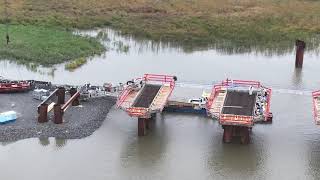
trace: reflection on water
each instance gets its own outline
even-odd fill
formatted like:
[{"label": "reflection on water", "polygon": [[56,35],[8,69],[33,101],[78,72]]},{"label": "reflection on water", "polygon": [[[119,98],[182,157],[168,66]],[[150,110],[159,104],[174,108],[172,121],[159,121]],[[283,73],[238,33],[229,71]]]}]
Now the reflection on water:
[{"label": "reflection on water", "polygon": [[[88,82],[100,84],[104,82],[119,83],[146,73],[177,74],[179,83],[173,94],[173,98],[195,98],[200,96],[203,90],[210,91],[211,84],[226,78],[257,80],[262,81],[266,85],[274,88],[272,99],[271,109],[274,115],[273,123],[268,125],[259,124],[254,127],[251,136],[251,144],[247,145],[222,143],[222,128],[217,122],[205,117],[181,114],[174,114],[166,113],[158,116],[147,136],[137,138],[137,120],[128,116],[123,111],[112,109],[101,127],[92,135],[86,138],[78,140],[65,140],[57,138],[34,138],[11,143],[1,143],[0,150],[0,179],[32,179],[63,180],[76,179],[80,180],[97,179],[164,179],[168,180],[185,179],[307,179],[320,179],[320,138],[320,130],[313,122],[312,111],[311,90],[320,88],[319,70],[320,62],[316,53],[306,52],[303,69],[294,69],[295,56],[293,52],[279,56],[266,56],[260,53],[234,54],[224,54],[216,50],[198,51],[187,53],[181,48],[167,46],[163,43],[157,44],[150,41],[133,39],[128,37],[119,36],[113,30],[106,30],[106,34],[100,34],[100,38],[105,43],[122,42],[121,46],[112,48],[102,56],[94,57],[87,64],[73,72],[64,71],[64,65],[57,65],[53,75],[43,74],[29,70],[23,66],[7,61],[0,61],[0,77],[48,80],[57,83],[81,84]],[[96,37],[100,31],[86,31],[81,33]],[[50,72],[49,68],[39,68],[44,72]],[[119,48],[125,49],[128,47],[127,52],[120,52]]]},{"label": "reflection on water", "polygon": [[39,137],[41,138],[38,138],[39,142],[39,144],[45,147],[45,146],[49,146],[50,145],[50,141],[53,142],[53,141],[55,142],[55,146],[58,148],[60,148],[64,147],[67,143],[67,139],[57,138]]},{"label": "reflection on water", "polygon": [[[51,138],[47,139],[28,139],[0,147],[0,163],[0,168],[4,171],[0,175],[0,179],[19,179],[28,177],[30,179],[65,179],[76,178],[80,180],[91,179],[173,179],[282,179],[319,179],[319,160],[320,130],[312,121],[311,101],[309,96],[273,93],[272,110],[274,114],[273,124],[267,125],[258,124],[253,128],[251,144],[247,145],[242,145],[238,143],[228,144],[222,144],[222,128],[217,122],[205,117],[191,115],[166,113],[158,116],[147,136],[139,138],[137,136],[137,120],[128,116],[123,111],[112,109],[101,127],[92,136],[79,140],[68,140],[68,144],[64,140]],[[25,169],[24,173],[12,173],[12,169]]]},{"label": "reflection on water", "polygon": [[294,70],[293,77],[292,81],[295,86],[300,87],[298,86],[302,87],[301,86],[303,82],[302,83],[303,75],[303,69],[301,68],[295,68]]},{"label": "reflection on water", "polygon": [[[262,53],[251,52],[243,54],[223,54],[217,49],[193,51],[189,53],[184,52],[182,48],[169,46],[164,42],[157,43],[146,40],[138,40],[131,37],[121,36],[116,32],[109,29],[104,30],[86,31],[75,32],[76,33],[95,37],[103,33],[100,38],[105,46],[111,48],[102,55],[90,58],[86,64],[72,72],[66,71],[64,64],[57,65],[52,68],[39,67],[36,71],[29,69],[22,65],[18,65],[13,62],[7,61],[0,61],[0,76],[15,79],[37,79],[62,84],[83,84],[89,82],[93,84],[101,84],[106,82],[117,83],[126,81],[135,77],[140,77],[145,73],[149,73],[170,74],[175,75],[179,78],[179,82],[204,83],[209,83],[227,78],[238,79],[242,79],[259,80],[270,86],[292,89],[297,86],[298,79],[291,74],[300,72],[293,72],[295,56],[294,51],[278,56],[266,56]],[[300,88],[308,89],[317,88],[314,79],[320,63],[318,56],[315,52],[310,51],[305,53],[303,72],[299,81],[302,82]]]},{"label": "reflection on water", "polygon": [[39,144],[41,144],[43,146],[48,146],[50,143],[49,138],[39,138]]}]

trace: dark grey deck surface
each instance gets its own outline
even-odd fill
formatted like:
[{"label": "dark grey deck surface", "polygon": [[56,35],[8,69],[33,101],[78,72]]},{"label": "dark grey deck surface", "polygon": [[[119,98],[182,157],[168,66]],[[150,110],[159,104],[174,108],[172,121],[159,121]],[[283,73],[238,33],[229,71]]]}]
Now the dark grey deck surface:
[{"label": "dark grey deck surface", "polygon": [[133,105],[133,107],[139,107],[148,108],[151,104],[153,100],[157,94],[161,87],[161,85],[157,85],[147,84],[143,87],[141,94],[138,96]]},{"label": "dark grey deck surface", "polygon": [[250,96],[248,92],[234,91],[230,91],[229,93],[228,91],[226,97],[222,111],[223,114],[230,114],[239,115],[252,116],[255,105],[256,97],[256,93],[254,93],[251,95]]}]

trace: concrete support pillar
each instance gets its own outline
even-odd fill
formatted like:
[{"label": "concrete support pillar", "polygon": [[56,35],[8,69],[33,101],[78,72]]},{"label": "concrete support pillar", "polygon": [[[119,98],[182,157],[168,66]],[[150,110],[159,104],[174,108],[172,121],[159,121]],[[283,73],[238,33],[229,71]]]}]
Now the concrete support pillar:
[{"label": "concrete support pillar", "polygon": [[304,50],[306,46],[306,43],[305,42],[300,40],[296,40],[296,56],[295,67],[298,68],[302,68],[303,64]]},{"label": "concrete support pillar", "polygon": [[59,87],[59,88],[56,94],[58,98],[57,104],[64,104],[65,102],[65,88],[63,87]]},{"label": "concrete support pillar", "polygon": [[138,118],[138,136],[144,136],[145,135],[146,125],[146,119],[142,118]]},{"label": "concrete support pillar", "polygon": [[48,104],[44,103],[45,104],[41,104],[38,109],[38,122],[41,123],[48,122],[48,118],[47,114]]},{"label": "concrete support pillar", "polygon": [[59,124],[63,123],[63,112],[61,108],[61,105],[59,104],[55,104],[54,107],[54,122],[55,124]]},{"label": "concrete support pillar", "polygon": [[[72,106],[76,106],[80,105],[79,98],[78,96],[76,99],[74,99],[73,103],[72,101]],[[77,91],[75,88],[71,88],[69,92],[70,92],[71,97],[78,92]]]}]

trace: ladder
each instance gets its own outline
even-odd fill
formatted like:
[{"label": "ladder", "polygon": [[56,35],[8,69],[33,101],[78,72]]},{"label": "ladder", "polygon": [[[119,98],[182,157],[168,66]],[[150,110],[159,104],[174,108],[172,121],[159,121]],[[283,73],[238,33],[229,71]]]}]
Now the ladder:
[{"label": "ladder", "polygon": [[223,106],[224,102],[227,92],[226,90],[221,90],[214,100],[214,101],[210,109],[211,114],[214,116],[219,117],[219,115]]}]

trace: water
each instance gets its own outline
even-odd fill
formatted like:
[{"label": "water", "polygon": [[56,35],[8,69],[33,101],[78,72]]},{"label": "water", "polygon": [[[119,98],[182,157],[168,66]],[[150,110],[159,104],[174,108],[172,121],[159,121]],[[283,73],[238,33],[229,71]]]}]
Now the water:
[{"label": "water", "polygon": [[[155,44],[149,41],[139,41],[129,38],[121,37],[111,30],[107,30],[109,40],[105,41],[106,45],[119,41],[130,47],[127,53],[122,53],[115,47],[102,56],[93,58],[89,63],[73,72],[64,71],[64,65],[57,65],[54,73],[49,69],[41,68],[36,72],[29,70],[25,67],[6,61],[0,61],[0,75],[10,78],[16,78],[49,80],[58,83],[82,84],[86,81],[101,84],[105,82],[116,83],[141,76],[146,72],[178,75],[179,84],[173,98],[182,98],[186,96],[195,97],[200,96],[203,89],[210,89],[211,84],[226,78],[259,80],[274,89],[272,99],[271,109],[274,115],[273,124],[267,125],[258,124],[254,126],[250,145],[222,144],[222,129],[218,123],[208,118],[179,114],[168,114],[158,115],[154,125],[148,135],[141,138],[137,138],[137,120],[129,117],[123,112],[113,108],[101,127],[91,136],[78,140],[67,140],[51,138],[47,139],[29,139],[0,145],[0,179],[48,179],[77,179],[81,180],[96,179],[219,179],[320,179],[320,129],[313,123],[312,110],[311,91],[320,87],[318,73],[320,65],[319,57],[314,52],[306,52],[303,70],[299,71],[294,69],[294,53],[268,56],[258,53],[234,54],[226,54],[216,50],[210,50],[191,52],[185,52],[181,48]],[[94,36],[98,33],[94,31],[82,32]]]}]

